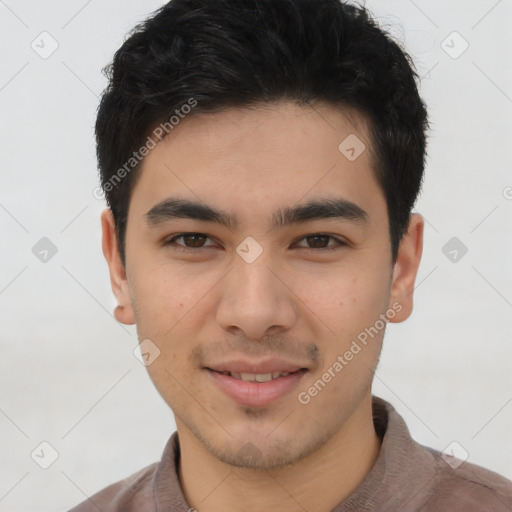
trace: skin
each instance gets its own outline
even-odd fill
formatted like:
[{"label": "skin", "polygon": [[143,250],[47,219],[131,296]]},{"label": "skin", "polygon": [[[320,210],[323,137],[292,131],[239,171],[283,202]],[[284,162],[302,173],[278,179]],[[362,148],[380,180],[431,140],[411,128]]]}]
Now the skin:
[{"label": "skin", "polygon": [[[110,209],[102,213],[103,249],[109,267],[113,291],[119,303],[114,316],[123,324],[136,324],[140,340],[150,339],[162,352],[147,369],[154,385],[175,414],[181,450],[179,476],[188,503],[201,512],[218,511],[257,511],[278,507],[282,511],[330,511],[359,486],[379,454],[380,440],[374,430],[371,406],[371,385],[386,329],[381,329],[307,405],[299,402],[296,395],[312,386],[364,330],[393,308],[392,322],[404,322],[412,312],[414,285],[422,252],[424,220],[419,214],[411,215],[408,232],[401,243],[396,264],[392,264],[385,197],[374,176],[370,152],[371,143],[364,119],[352,111],[348,116],[330,104],[302,107],[289,102],[247,110],[231,109],[219,113],[189,115],[145,157],[130,203],[126,237],[126,269],[121,263]],[[243,355],[250,358],[281,357],[309,368],[296,389],[266,407],[242,407],[218,389],[203,365]],[[368,213],[368,224],[328,219],[271,229],[269,214],[279,208],[339,195],[357,204]],[[170,195],[204,202],[238,215],[242,224],[235,230],[202,220],[176,219],[149,228],[143,214]],[[349,134],[356,134],[368,148],[354,161],[349,161],[337,148]],[[251,235],[264,250],[254,262],[248,263],[235,252],[240,243]],[[182,238],[169,247],[163,242],[183,232],[203,233],[209,237],[199,242],[188,239],[189,246],[201,247],[199,253],[178,251],[188,242]],[[321,247],[338,245],[332,238],[319,244],[305,237],[320,233],[329,235],[347,243],[330,252]],[[256,456],[247,460],[248,442]]]}]

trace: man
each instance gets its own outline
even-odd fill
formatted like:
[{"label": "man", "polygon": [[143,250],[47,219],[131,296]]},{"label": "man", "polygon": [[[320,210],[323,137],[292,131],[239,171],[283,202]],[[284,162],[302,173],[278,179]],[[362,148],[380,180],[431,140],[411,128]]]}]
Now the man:
[{"label": "man", "polygon": [[448,464],[440,453],[415,443],[394,407],[371,394],[372,379],[379,357],[387,321],[404,322],[412,313],[414,284],[422,252],[424,220],[411,212],[423,180],[427,116],[408,57],[371,19],[364,9],[332,0],[173,0],[135,30],[115,55],[96,123],[99,168],[109,208],[102,214],[103,248],[117,301],[116,320],[136,325],[149,376],[176,417],[177,430],[165,446],[162,460],[92,496],[73,511],[259,511],[271,508],[287,511],[503,511],[512,509],[512,482],[472,463]]}]

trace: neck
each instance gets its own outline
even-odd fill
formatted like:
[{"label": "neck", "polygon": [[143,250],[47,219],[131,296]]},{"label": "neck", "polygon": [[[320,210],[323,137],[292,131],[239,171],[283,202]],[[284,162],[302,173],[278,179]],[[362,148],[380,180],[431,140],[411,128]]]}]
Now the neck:
[{"label": "neck", "polygon": [[242,509],[248,512],[258,512],[265,509],[279,507],[280,512],[330,512],[359,486],[371,469],[377,458],[380,450],[380,440],[375,431],[372,418],[371,395],[368,395],[344,424],[342,428],[316,451],[291,465],[269,470],[258,470],[234,467],[220,461],[208,453],[202,445],[184,425],[178,423],[178,432],[180,443],[179,479],[188,505],[201,512],[237,512]]}]

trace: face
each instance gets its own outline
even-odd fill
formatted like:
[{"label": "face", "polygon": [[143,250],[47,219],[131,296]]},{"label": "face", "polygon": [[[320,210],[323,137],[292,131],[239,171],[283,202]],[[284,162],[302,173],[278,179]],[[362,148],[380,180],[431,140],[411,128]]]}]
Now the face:
[{"label": "face", "polygon": [[[103,214],[104,251],[109,262],[113,287],[120,304],[116,316],[122,323],[136,323],[140,342],[144,339],[152,362],[146,367],[156,388],[175,414],[180,437],[190,435],[219,460],[233,465],[266,468],[276,467],[302,459],[335,436],[371,390],[372,374],[377,364],[387,319],[400,322],[410,314],[412,288],[421,252],[421,224],[415,216],[416,235],[402,246],[396,266],[392,265],[385,196],[374,178],[365,121],[353,113],[348,118],[332,106],[300,107],[289,102],[267,107],[188,116],[145,157],[130,203],[126,236],[126,271],[121,267],[113,233],[113,223],[109,210]],[[340,145],[350,135],[354,152]]]}]

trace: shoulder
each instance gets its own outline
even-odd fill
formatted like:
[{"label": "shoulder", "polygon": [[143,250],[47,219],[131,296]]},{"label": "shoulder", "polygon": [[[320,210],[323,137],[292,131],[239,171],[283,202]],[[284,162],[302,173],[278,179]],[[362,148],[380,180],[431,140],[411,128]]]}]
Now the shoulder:
[{"label": "shoulder", "polygon": [[459,511],[469,512],[474,511],[483,512],[503,512],[512,510],[512,482],[499,474],[477,465],[459,460],[442,454],[438,451],[431,448],[426,448],[433,456],[436,470],[433,484],[426,505],[423,510],[449,510],[453,512]]},{"label": "shoulder", "polygon": [[[383,440],[379,457],[372,470],[374,477],[370,482],[377,490],[373,492],[373,500],[384,497],[388,499],[387,508],[373,508],[377,510],[428,512],[512,512],[512,482],[504,477],[483,467],[461,460],[419,443],[413,439],[403,419],[389,403],[377,397],[373,397],[374,424],[376,431]],[[373,491],[366,489],[371,496]]]},{"label": "shoulder", "polygon": [[110,485],[87,499],[70,510],[69,512],[96,512],[100,510],[103,512],[148,512],[154,510],[153,483],[152,485],[154,475],[158,466],[157,462],[146,467],[126,478]]}]

